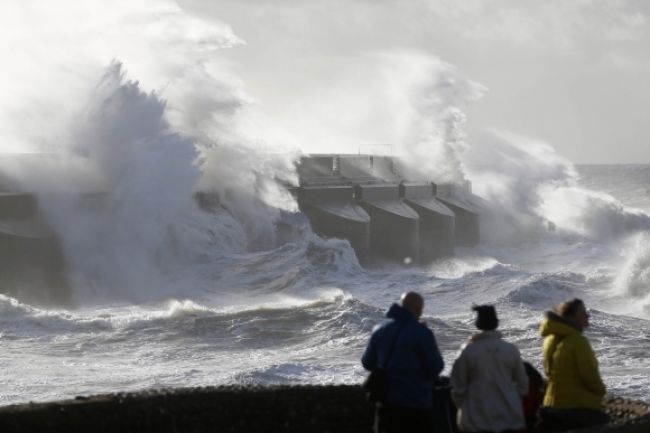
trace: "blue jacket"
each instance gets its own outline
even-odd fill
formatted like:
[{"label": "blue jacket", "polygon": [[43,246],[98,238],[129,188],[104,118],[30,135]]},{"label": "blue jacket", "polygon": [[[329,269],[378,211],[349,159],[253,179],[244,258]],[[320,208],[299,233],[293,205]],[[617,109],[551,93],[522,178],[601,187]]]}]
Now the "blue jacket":
[{"label": "blue jacket", "polygon": [[[387,402],[394,405],[415,408],[431,408],[433,396],[433,382],[445,366],[436,343],[433,333],[426,325],[421,323],[408,311],[397,304],[393,304],[387,313],[385,321],[375,328],[361,360],[364,368],[371,371],[379,367],[387,368],[388,373],[388,389]],[[399,336],[394,344],[392,355],[387,367],[384,364],[399,331]]]}]

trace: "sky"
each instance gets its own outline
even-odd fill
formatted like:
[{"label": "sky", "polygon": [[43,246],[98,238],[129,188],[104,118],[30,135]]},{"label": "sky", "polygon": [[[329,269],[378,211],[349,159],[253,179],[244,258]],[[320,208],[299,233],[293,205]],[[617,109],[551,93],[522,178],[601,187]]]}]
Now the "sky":
[{"label": "sky", "polygon": [[114,0],[106,3],[99,0],[29,0],[14,2],[0,0],[0,56],[7,60],[0,69],[0,151],[18,152],[37,147],[48,150],[69,139],[90,91],[111,63],[118,62],[126,79],[135,81],[143,92],[154,92],[166,102],[166,116],[175,129],[206,141],[238,141],[243,136],[263,151],[297,148],[307,152],[349,152],[410,154],[414,161],[458,161],[463,149],[484,142],[485,131],[496,131],[551,145],[559,155],[575,163],[650,163],[650,130],[646,125],[650,109],[650,2],[643,0],[245,0]]},{"label": "sky", "polygon": [[[650,163],[650,130],[646,125],[650,112],[650,2],[630,0],[387,0],[383,1],[353,0],[258,1],[254,0],[180,0],[179,5],[185,10],[203,19],[229,25],[242,43],[224,53],[269,122],[287,129],[298,129],[309,122],[309,112],[322,123],[324,115],[350,117],[343,105],[358,104],[356,111],[364,108],[360,101],[379,89],[359,84],[365,75],[371,81],[373,66],[367,59],[378,53],[410,51],[437,58],[453,67],[458,75],[483,86],[482,96],[462,106],[467,118],[463,127],[470,145],[486,130],[504,130],[549,143],[563,156],[576,163]],[[350,133],[346,143],[344,122],[325,121],[330,130],[340,128],[341,134],[330,136],[333,150],[364,150],[363,145],[391,145],[391,135]],[[345,98],[331,98],[336,92],[347,93]],[[380,132],[382,118],[374,119]],[[340,112],[332,101],[341,101]],[[347,87],[339,84],[342,80],[349,80]]]}]

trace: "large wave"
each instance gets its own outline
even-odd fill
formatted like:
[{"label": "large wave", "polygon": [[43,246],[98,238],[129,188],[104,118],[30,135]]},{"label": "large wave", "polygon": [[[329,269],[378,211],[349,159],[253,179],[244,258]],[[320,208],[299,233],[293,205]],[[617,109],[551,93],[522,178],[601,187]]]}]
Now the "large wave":
[{"label": "large wave", "polygon": [[[395,145],[391,151],[402,160],[404,173],[414,180],[471,181],[487,207],[482,218],[482,238],[488,248],[505,246],[524,249],[548,240],[609,242],[650,227],[648,214],[627,208],[608,195],[581,188],[575,168],[548,144],[503,131],[484,135],[468,146],[463,132],[464,106],[479,98],[485,88],[465,78],[456,68],[427,53],[407,49],[368,53],[351,60],[343,77],[335,75],[314,100],[293,100],[301,112],[289,111],[281,125],[295,125],[295,130],[284,130],[281,141],[256,115],[263,105],[256,102],[219,52],[244,43],[226,24],[205,23],[168,1],[147,1],[132,7],[111,7],[92,1],[98,9],[61,11],[45,8],[29,21],[33,31],[53,36],[41,46],[27,45],[25,55],[51,72],[48,80],[38,81],[22,62],[10,66],[10,78],[22,82],[32,80],[37,85],[18,87],[2,108],[2,131],[20,150],[56,153],[55,162],[13,166],[7,172],[25,189],[39,193],[44,212],[61,239],[77,296],[82,301],[126,299],[136,302],[213,286],[214,273],[196,268],[237,269],[226,257],[239,254],[245,264],[254,252],[282,255],[280,243],[298,242],[296,249],[324,259],[322,267],[339,273],[358,271],[348,243],[315,241],[304,224],[287,237],[284,229],[296,224],[290,215],[298,209],[286,186],[297,184],[295,162],[301,150],[288,145],[317,136],[325,144],[347,132],[354,138],[368,137],[376,143],[382,134]],[[69,22],[88,16],[88,23],[103,28],[120,28],[122,32],[92,33],[62,59],[55,59],[48,48],[67,46],[77,30],[56,28],[45,17],[47,11]],[[199,190],[214,198],[208,211],[200,210],[192,196]],[[46,118],[42,132],[35,135],[30,123]],[[291,277],[281,284],[298,284]],[[106,68],[107,59],[118,59]],[[268,281],[274,280],[272,264]]]},{"label": "large wave", "polygon": [[632,300],[633,304],[637,307],[635,313],[640,313],[647,315],[650,311],[650,249],[648,241],[650,240],[650,232],[645,231],[639,234],[630,239],[627,246],[628,255],[614,283],[617,294]]},{"label": "large wave", "polygon": [[[20,189],[38,193],[42,210],[61,241],[77,303],[122,300],[138,302],[213,286],[211,280],[198,277],[200,266],[238,268],[223,257],[242,254],[241,263],[248,262],[250,252],[265,251],[278,256],[277,247],[288,239],[298,240],[298,251],[305,251],[326,270],[337,257],[346,257],[332,272],[356,272],[358,265],[347,242],[317,240],[311,233],[286,236],[287,218],[298,209],[287,187],[298,183],[294,164],[300,151],[274,139],[263,139],[270,128],[255,124],[250,108],[256,104],[219,52],[243,43],[226,24],[206,23],[167,1],[148,1],[131,7],[91,3],[97,9],[63,10],[45,6],[26,21],[34,33],[52,36],[41,47],[26,43],[25,55],[51,72],[46,81],[38,81],[24,63],[11,65],[10,78],[22,82],[33,80],[38,91],[24,85],[3,108],[3,126],[25,114],[33,121],[47,117],[42,133],[34,137],[27,122],[17,122],[5,138],[23,152],[45,152],[46,157],[22,161],[3,169]],[[396,50],[362,56],[353,66],[369,72],[358,80],[341,79],[339,85],[351,99],[357,100],[350,118],[391,119],[383,130],[394,141],[405,162],[404,170],[416,176],[452,181],[464,179],[461,157],[464,144],[461,128],[464,118],[461,107],[476,96],[480,86],[465,80],[453,67],[432,56],[412,50]],[[46,11],[64,23],[79,22],[108,31],[90,33],[61,58],[52,56],[50,51],[69,44],[78,32],[74,27],[59,28],[46,18]],[[199,209],[192,197],[199,191],[208,195],[207,211]],[[354,137],[369,133],[378,123],[362,122]],[[117,59],[102,71],[107,58]],[[19,37],[28,38],[28,32],[16,31]],[[329,100],[345,108],[344,100]],[[328,133],[319,127],[311,135]],[[47,107],[45,114],[35,107]],[[243,273],[232,272],[245,280]]]},{"label": "large wave", "polygon": [[[241,42],[226,25],[204,22],[182,11],[173,1],[147,1],[137,5],[93,3],[86,8],[53,8],[43,1],[43,9],[9,8],[5,17],[26,13],[27,29],[17,29],[13,36],[24,45],[23,56],[31,60],[29,68],[22,62],[11,63],[3,72],[7,81],[15,81],[18,87],[1,103],[3,142],[13,145],[2,149],[23,154],[3,161],[3,175],[10,180],[12,188],[38,193],[42,210],[60,240],[67,260],[68,278],[74,287],[77,302],[125,299],[136,301],[188,289],[174,274],[192,274],[186,268],[207,253],[218,255],[273,246],[275,226],[282,210],[295,210],[295,204],[284,186],[295,182],[294,152],[259,152],[239,126],[238,115],[248,99],[218,52]],[[210,213],[200,211],[192,198],[199,189],[219,197],[219,206]],[[129,72],[147,84],[128,80],[122,64],[116,60],[101,73],[101,66],[114,57],[129,63]],[[72,45],[68,42],[79,34],[79,27],[103,28],[107,32],[92,32]],[[29,43],[29,31],[45,36],[39,45]],[[36,77],[33,63],[48,71],[48,76]],[[62,56],[52,55],[63,46],[71,49]],[[58,27],[56,22],[67,23],[71,27]]]},{"label": "large wave", "polygon": [[468,152],[469,175],[476,193],[486,199],[487,212],[483,215],[482,232],[485,242],[494,245],[527,245],[559,238],[573,242],[585,239],[605,243],[619,240],[638,231],[650,229],[650,216],[641,210],[627,207],[609,194],[591,190],[581,186],[577,170],[572,163],[557,153],[550,144],[505,131],[491,131],[476,140]]}]

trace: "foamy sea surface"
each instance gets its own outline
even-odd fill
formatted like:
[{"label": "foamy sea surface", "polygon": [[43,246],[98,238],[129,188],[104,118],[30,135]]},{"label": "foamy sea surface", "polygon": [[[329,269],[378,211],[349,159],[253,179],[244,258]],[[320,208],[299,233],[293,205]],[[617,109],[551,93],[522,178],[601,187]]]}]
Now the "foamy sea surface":
[{"label": "foamy sea surface", "polygon": [[[304,384],[359,383],[364,376],[359,360],[373,326],[379,322],[388,306],[407,290],[421,291],[426,300],[424,319],[435,332],[448,372],[460,346],[473,330],[471,304],[492,302],[497,308],[505,338],[518,345],[526,359],[541,368],[541,338],[538,331],[543,312],[567,297],[583,297],[591,311],[591,326],[586,332],[596,352],[609,393],[650,401],[650,222],[650,165],[618,165],[614,166],[579,166],[576,189],[585,190],[580,207],[570,218],[556,216],[554,228],[508,242],[486,242],[475,248],[458,249],[457,256],[423,267],[407,267],[382,263],[367,269],[360,267],[347,241],[322,239],[312,234],[301,216],[283,216],[295,232],[286,242],[252,252],[225,253],[209,244],[229,241],[214,233],[233,222],[218,214],[186,219],[184,231],[204,248],[185,265],[171,270],[140,292],[119,295],[103,292],[101,287],[76,289],[76,305],[69,308],[48,308],[0,295],[0,405],[67,398],[79,395],[161,388],[233,384]],[[569,205],[556,199],[555,207],[563,209]],[[487,236],[492,227],[482,227]]]}]

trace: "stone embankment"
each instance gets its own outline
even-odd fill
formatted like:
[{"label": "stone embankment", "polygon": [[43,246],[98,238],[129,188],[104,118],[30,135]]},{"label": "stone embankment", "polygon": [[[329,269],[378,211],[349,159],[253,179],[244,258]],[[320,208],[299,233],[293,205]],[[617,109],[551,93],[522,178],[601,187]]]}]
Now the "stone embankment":
[{"label": "stone embankment", "polygon": [[[165,390],[83,397],[61,402],[35,403],[0,407],[0,432],[59,432],[84,431],[100,433],[118,433],[227,432],[363,433],[372,431],[373,411],[359,386],[336,385],[328,386],[220,387]],[[650,408],[647,404],[619,398],[609,398],[606,407],[616,421],[608,426],[583,431],[593,433],[650,433]]]}]

